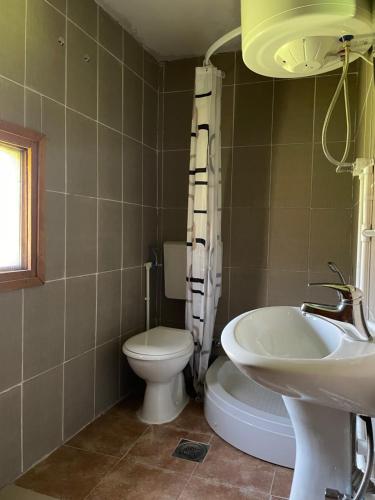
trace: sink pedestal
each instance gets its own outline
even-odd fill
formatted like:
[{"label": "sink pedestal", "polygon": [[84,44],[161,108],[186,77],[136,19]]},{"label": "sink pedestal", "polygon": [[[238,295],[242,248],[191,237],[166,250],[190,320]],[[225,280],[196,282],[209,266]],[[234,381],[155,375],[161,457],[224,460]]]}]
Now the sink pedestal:
[{"label": "sink pedestal", "polygon": [[283,396],[284,401],[293,425],[296,439],[296,460],[290,500],[323,500],[325,496],[325,489],[329,488],[337,490],[344,494],[351,495],[352,491],[351,477],[352,473],[352,426],[353,419],[351,413],[333,409],[296,399]]}]

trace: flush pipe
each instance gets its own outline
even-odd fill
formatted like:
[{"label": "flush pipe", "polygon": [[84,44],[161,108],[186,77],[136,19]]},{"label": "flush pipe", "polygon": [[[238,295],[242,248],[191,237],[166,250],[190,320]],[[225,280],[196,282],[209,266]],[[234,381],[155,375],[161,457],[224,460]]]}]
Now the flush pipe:
[{"label": "flush pipe", "polygon": [[150,330],[150,271],[152,267],[152,262],[147,262],[143,264],[146,270],[146,294],[145,298],[146,312],[146,330]]},{"label": "flush pipe", "polygon": [[241,26],[240,26],[227,33],[220,38],[210,46],[206,53],[205,57],[204,62],[203,61],[204,66],[208,66],[210,63],[210,59],[213,54],[221,47],[233,39],[240,35],[242,30]]}]

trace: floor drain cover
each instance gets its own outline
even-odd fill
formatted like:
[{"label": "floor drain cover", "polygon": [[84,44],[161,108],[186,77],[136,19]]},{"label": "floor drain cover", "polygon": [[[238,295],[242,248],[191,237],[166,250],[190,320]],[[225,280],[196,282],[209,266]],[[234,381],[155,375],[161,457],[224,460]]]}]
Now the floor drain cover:
[{"label": "floor drain cover", "polygon": [[197,462],[202,462],[204,459],[209,449],[209,445],[204,443],[196,442],[184,439],[181,439],[177,447],[171,456],[192,461]]}]

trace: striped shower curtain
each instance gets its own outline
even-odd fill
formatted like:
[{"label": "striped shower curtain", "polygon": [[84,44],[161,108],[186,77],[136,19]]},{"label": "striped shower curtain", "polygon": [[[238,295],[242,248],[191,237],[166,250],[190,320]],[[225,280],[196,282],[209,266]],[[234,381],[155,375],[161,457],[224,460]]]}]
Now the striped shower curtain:
[{"label": "striped shower curtain", "polygon": [[191,331],[194,339],[195,349],[191,362],[195,389],[201,394],[212,346],[213,332],[218,302],[221,292],[222,268],[221,207],[221,136],[220,132],[222,75],[221,71],[211,66],[196,68],[195,92],[193,108],[190,155],[187,233],[187,259],[186,328]]}]

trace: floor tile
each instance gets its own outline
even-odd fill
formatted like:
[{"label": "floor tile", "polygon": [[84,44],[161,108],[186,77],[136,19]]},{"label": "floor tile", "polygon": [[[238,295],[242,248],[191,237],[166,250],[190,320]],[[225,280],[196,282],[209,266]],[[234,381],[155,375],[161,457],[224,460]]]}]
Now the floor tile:
[{"label": "floor tile", "polygon": [[275,476],[273,483],[271,492],[274,496],[283,497],[289,497],[293,476],[293,470],[286,468],[276,467]]},{"label": "floor tile", "polygon": [[0,500],[56,500],[54,497],[48,496],[26,489],[20,487],[15,485],[10,485],[0,490]]},{"label": "floor tile", "polygon": [[196,463],[173,457],[172,454],[181,439],[188,439],[200,442],[207,443],[207,435],[193,432],[189,432],[165,426],[151,426],[141,437],[129,453],[129,456],[133,458],[137,461],[146,464],[160,467],[188,474],[192,472],[197,465]]},{"label": "floor tile", "polygon": [[179,416],[174,421],[169,423],[168,426],[182,429],[196,432],[209,434],[213,434],[211,427],[208,424],[204,417],[203,404],[193,401],[191,401]]},{"label": "floor tile", "polygon": [[68,441],[68,445],[89,451],[101,453],[118,457],[124,456],[148,426],[138,420],[135,416],[131,417],[125,413],[121,414],[113,412],[109,412],[99,418],[84,429],[78,434]]},{"label": "floor tile", "polygon": [[238,500],[244,499],[251,500],[268,500],[268,494],[263,494],[250,488],[240,488],[229,485],[225,485],[216,481],[195,477],[193,477],[183,491],[181,497],[180,495],[179,500]]},{"label": "floor tile", "polygon": [[214,436],[210,442],[210,450],[204,462],[198,465],[194,472],[194,476],[213,479],[239,487],[251,487],[261,492],[270,493],[272,481],[274,476],[274,466],[270,463],[259,460],[244,453],[236,449],[222,440],[218,436]]},{"label": "floor tile", "polygon": [[76,500],[83,499],[102,478],[107,471],[116,463],[117,459],[103,455],[93,453],[64,446],[53,453],[43,461],[37,465],[23,476],[17,480],[17,485],[43,494],[55,497]]},{"label": "floor tile", "polygon": [[90,500],[139,500],[143,499],[152,500],[162,500],[177,499],[186,484],[187,476],[171,471],[136,462],[126,457],[115,468],[111,473],[106,476],[87,498]]}]

